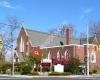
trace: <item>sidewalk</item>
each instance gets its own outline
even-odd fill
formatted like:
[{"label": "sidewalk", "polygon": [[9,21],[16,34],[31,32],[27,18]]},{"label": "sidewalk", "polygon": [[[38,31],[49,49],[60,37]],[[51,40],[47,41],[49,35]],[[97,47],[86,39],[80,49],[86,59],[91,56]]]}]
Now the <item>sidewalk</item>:
[{"label": "sidewalk", "polygon": [[100,77],[100,74],[92,74],[93,77]]},{"label": "sidewalk", "polygon": [[34,76],[24,75],[12,75],[4,74],[0,74],[0,76],[9,77],[18,77],[22,78],[20,77],[24,78],[22,77],[28,78],[32,78]]},{"label": "sidewalk", "polygon": [[71,78],[83,78],[83,77],[85,78],[88,77],[86,78],[91,77],[100,77],[100,73],[99,75],[94,74],[89,76],[83,75],[74,75],[62,76],[38,76],[32,75],[34,76],[29,75],[31,76],[27,75],[11,75],[3,74],[5,75],[0,74],[0,76],[9,77],[14,77],[27,78],[31,78],[38,77],[36,78],[41,77],[59,77],[60,78],[64,77]]}]

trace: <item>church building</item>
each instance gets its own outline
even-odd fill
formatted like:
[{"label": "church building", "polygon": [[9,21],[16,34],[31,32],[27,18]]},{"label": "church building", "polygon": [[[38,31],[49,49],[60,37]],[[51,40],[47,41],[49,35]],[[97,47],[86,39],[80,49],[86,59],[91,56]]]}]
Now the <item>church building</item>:
[{"label": "church building", "polygon": [[[68,62],[71,58],[75,58],[79,59],[80,62],[83,66],[86,62],[87,54],[87,48],[86,39],[84,38],[80,39],[72,36],[71,33],[71,28],[67,28],[66,31],[66,35],[65,37],[47,33],[46,32],[42,32],[33,30],[25,29],[24,26],[22,26],[18,37],[17,40],[17,53],[18,55],[16,59],[18,59],[15,61],[20,62],[24,62],[24,59],[25,57],[30,55],[31,54],[36,58],[41,58],[43,54],[47,53],[47,57],[46,58],[42,60],[42,65],[45,66],[44,63],[48,63],[49,66],[52,62],[53,65],[61,64],[63,65],[68,63]],[[91,66],[90,65],[91,70],[99,69],[100,67],[100,55],[99,42],[97,38],[95,37],[91,37],[93,38],[89,38],[88,53],[89,51],[90,59],[90,64]]]}]

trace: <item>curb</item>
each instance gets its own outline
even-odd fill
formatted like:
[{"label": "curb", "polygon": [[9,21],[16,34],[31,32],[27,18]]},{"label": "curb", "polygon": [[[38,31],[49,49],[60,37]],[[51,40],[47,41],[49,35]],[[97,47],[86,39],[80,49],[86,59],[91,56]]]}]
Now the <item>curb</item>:
[{"label": "curb", "polygon": [[90,75],[92,76],[80,75],[75,75],[63,76],[33,76],[21,75],[0,75],[1,76],[7,77],[11,77],[24,78],[32,78],[45,77],[43,78],[47,77],[50,78],[48,77],[52,78],[51,77],[64,78],[84,78],[82,77],[86,78],[95,77],[95,76]]}]

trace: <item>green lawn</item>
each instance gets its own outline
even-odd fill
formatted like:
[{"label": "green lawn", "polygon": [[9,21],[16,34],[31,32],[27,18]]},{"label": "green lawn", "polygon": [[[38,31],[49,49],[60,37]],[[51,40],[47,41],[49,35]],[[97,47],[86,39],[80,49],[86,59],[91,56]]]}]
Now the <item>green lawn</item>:
[{"label": "green lawn", "polygon": [[97,70],[96,74],[100,74],[100,70]]}]

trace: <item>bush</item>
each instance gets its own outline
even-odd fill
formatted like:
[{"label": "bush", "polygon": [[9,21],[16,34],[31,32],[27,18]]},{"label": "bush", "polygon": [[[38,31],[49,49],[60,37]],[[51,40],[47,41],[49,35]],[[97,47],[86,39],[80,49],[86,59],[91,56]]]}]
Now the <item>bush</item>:
[{"label": "bush", "polygon": [[93,73],[97,73],[97,70],[93,70]]},{"label": "bush", "polygon": [[73,73],[67,72],[60,73],[58,72],[53,72],[48,74],[50,75],[48,76],[63,76],[61,75],[65,76],[70,75]]},{"label": "bush", "polygon": [[22,72],[21,73],[22,75],[29,74],[30,74],[32,69],[31,70],[31,66],[27,65],[24,65],[22,68]]},{"label": "bush", "polygon": [[90,76],[93,72],[91,71],[89,72]]},{"label": "bush", "polygon": [[79,66],[80,64],[78,59],[72,58],[69,62],[69,63],[65,65],[64,71],[66,72],[70,72],[74,74],[75,74],[79,73],[80,69]]},{"label": "bush", "polygon": [[7,74],[6,73],[7,70],[12,68],[12,64],[8,62],[4,61],[0,61],[0,70],[3,74]]},{"label": "bush", "polygon": [[11,69],[7,69],[6,72],[7,74],[11,74]]},{"label": "bush", "polygon": [[48,72],[49,70],[49,68],[42,68],[43,73],[44,72]]},{"label": "bush", "polygon": [[30,74],[35,75],[39,75],[39,73],[37,72],[33,72]]},{"label": "bush", "polygon": [[70,72],[66,72],[62,73],[62,75],[72,75],[72,73]]},{"label": "bush", "polygon": [[100,70],[97,70],[96,74],[100,74]]},{"label": "bush", "polygon": [[69,71],[68,66],[69,65],[64,65],[64,72],[68,72]]}]

